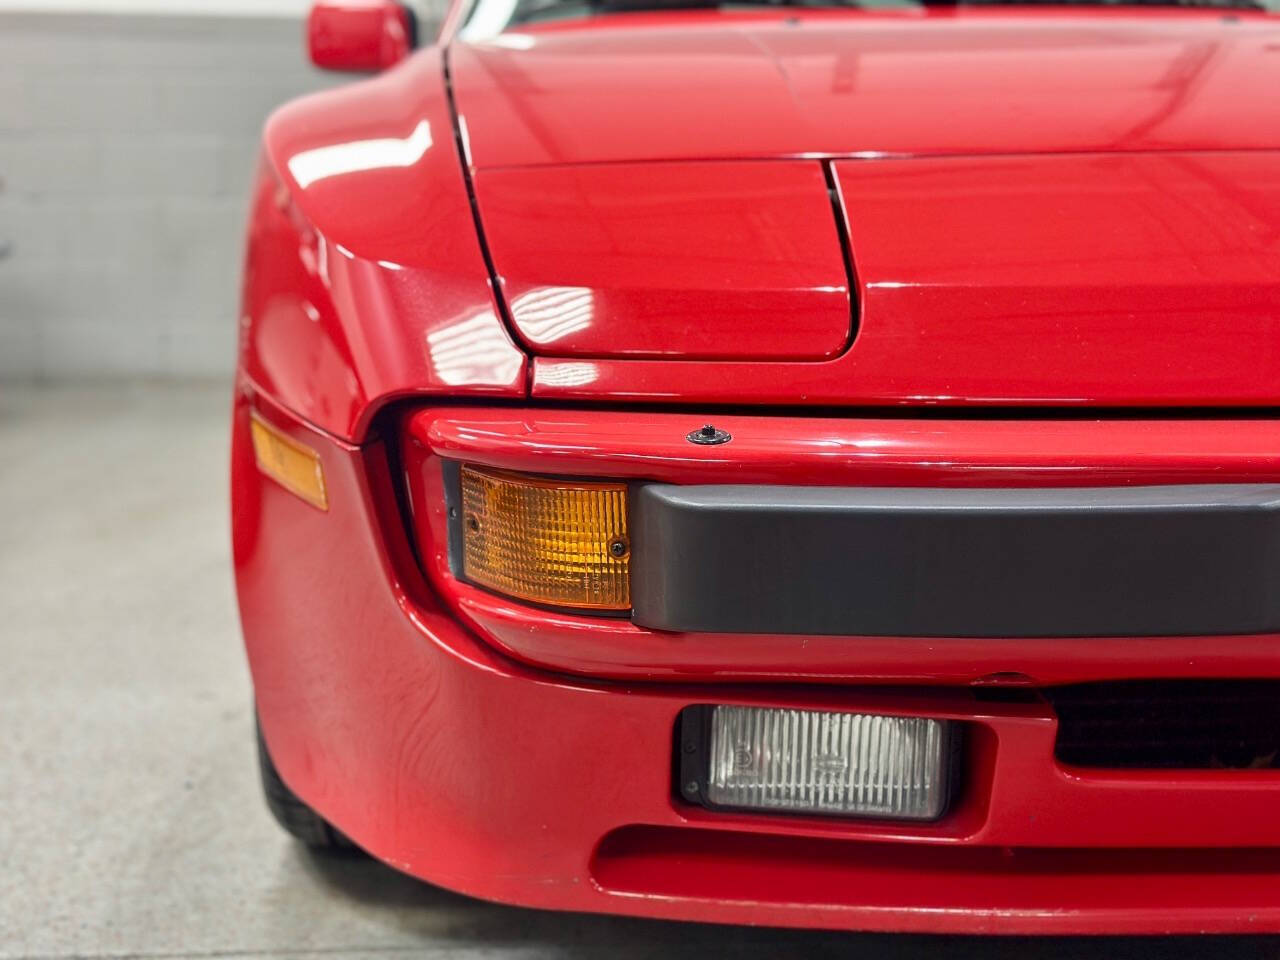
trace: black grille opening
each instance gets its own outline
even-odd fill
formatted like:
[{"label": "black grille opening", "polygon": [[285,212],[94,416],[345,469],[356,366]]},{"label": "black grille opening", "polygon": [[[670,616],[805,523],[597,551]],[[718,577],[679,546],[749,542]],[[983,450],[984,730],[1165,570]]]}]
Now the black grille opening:
[{"label": "black grille opening", "polygon": [[1179,680],[1175,681],[1125,681],[1082,684],[1042,689],[1060,719],[1055,755],[1061,763],[1083,767],[1122,769],[1272,769],[1280,767],[1280,680]]}]

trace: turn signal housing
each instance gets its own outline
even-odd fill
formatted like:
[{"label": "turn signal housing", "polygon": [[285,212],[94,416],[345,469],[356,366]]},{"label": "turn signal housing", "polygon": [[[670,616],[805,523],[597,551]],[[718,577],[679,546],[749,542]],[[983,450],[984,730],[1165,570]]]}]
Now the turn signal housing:
[{"label": "turn signal housing", "polygon": [[627,489],[625,484],[538,478],[463,465],[461,469],[462,573],[467,580],[514,598],[552,606],[618,611],[630,609],[630,548],[627,523]]}]

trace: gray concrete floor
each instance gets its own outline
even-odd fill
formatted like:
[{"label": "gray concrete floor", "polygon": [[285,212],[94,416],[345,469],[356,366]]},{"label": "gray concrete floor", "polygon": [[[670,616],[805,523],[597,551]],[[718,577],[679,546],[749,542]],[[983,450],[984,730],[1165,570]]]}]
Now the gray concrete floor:
[{"label": "gray concrete floor", "polygon": [[1280,943],[1267,940],[979,940],[796,933],[551,914],[484,904],[413,881],[369,859],[313,857],[286,838],[269,818],[260,800],[254,763],[248,676],[240,647],[229,569],[226,497],[226,388],[141,385],[69,389],[0,387],[0,957],[262,957],[266,956],[587,957],[949,957],[1278,956]]}]

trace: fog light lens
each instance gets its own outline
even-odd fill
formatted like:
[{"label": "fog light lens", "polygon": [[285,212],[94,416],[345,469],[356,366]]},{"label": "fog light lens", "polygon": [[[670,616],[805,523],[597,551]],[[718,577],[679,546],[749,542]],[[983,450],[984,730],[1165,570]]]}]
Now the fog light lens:
[{"label": "fog light lens", "polygon": [[716,705],[710,711],[705,799],[711,806],[927,820],[938,818],[945,810],[952,724],[927,718]]},{"label": "fog light lens", "polygon": [[625,484],[531,478],[466,466],[461,467],[463,574],[468,580],[516,598],[558,606],[614,610],[629,609],[629,555]]}]

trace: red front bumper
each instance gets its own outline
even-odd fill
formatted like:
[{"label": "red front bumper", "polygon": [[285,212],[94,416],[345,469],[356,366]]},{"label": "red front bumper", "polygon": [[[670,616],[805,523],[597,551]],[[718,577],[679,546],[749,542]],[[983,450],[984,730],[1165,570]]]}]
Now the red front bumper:
[{"label": "red front bumper", "polygon": [[[1274,771],[1084,772],[1064,769],[1053,760],[1056,720],[1043,704],[980,702],[966,684],[991,674],[1017,670],[1039,681],[1136,676],[1280,676],[1277,637],[1012,641],[751,639],[735,648],[733,639],[594,629],[586,618],[529,616],[520,630],[519,608],[418,571],[394,497],[386,452],[380,443],[354,450],[312,430],[243,393],[237,399],[233,452],[234,546],[243,625],[264,733],[283,777],[296,792],[372,854],[427,881],[489,899],[540,907],[728,922],[882,930],[993,932],[1280,931],[1280,777]],[[684,706],[709,702],[825,707],[954,718],[970,724],[962,789],[943,821],[919,825],[711,813],[678,800],[672,778],[674,722]],[[1158,427],[1129,426],[1127,448],[1120,429],[1089,454],[1083,427],[1057,459],[1028,450],[959,448],[942,465],[929,431],[905,422],[898,441],[839,449],[808,436],[816,477],[906,471],[919,479],[973,478],[995,469],[1009,482],[1079,482],[1082,465],[1094,482],[1280,479],[1280,460],[1266,452],[1267,425],[1185,425],[1177,444]],[[542,440],[512,446],[497,424],[525,422],[512,410],[437,418],[439,444],[484,463],[568,473],[601,473],[599,450],[555,451]],[[264,417],[320,451],[332,506],[323,514],[259,475],[245,438],[251,403]],[[745,445],[736,460],[723,451],[699,469],[759,483],[798,468],[799,449],[768,454]],[[631,436],[633,475],[690,476],[692,468]],[[911,691],[868,683],[912,681]]]}]

